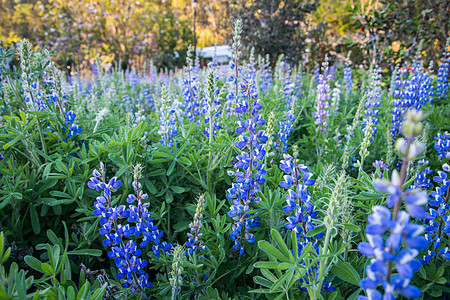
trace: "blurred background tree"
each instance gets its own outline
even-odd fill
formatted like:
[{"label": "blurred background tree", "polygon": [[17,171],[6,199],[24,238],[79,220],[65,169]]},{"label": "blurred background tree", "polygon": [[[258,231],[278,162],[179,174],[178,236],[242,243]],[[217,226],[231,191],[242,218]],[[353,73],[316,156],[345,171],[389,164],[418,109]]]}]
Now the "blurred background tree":
[{"label": "blurred background tree", "polygon": [[[322,0],[318,1],[296,0],[285,1],[277,0],[196,0],[196,47],[231,44],[231,25],[236,18],[242,18],[244,27],[243,40],[244,51],[248,53],[254,47],[256,54],[270,54],[273,63],[281,53],[290,62],[319,62],[327,55],[333,59],[346,60],[347,54],[351,52],[350,62],[357,66],[377,63],[383,66],[388,62],[410,60],[416,53],[417,47],[422,40],[422,56],[429,60],[438,60],[449,35],[450,25],[450,0],[401,0]],[[136,1],[114,0],[0,0],[0,39],[2,47],[7,47],[21,38],[28,38],[32,43],[52,50],[60,66],[86,68],[98,55],[105,64],[119,64],[123,68],[140,66],[151,59],[158,68],[173,68],[184,64],[186,50],[189,44],[194,44],[193,0],[144,0]]]},{"label": "blurred background tree", "polygon": [[308,34],[306,21],[307,15],[316,9],[317,2],[310,2],[301,0],[297,1],[262,0],[245,1],[241,0],[230,1],[228,8],[230,12],[229,14],[241,19],[243,24],[243,46],[248,50],[254,48],[256,54],[264,55],[270,54],[272,62],[275,62],[278,56],[283,54],[288,61],[295,64],[301,59],[302,53],[305,49],[305,40]]}]

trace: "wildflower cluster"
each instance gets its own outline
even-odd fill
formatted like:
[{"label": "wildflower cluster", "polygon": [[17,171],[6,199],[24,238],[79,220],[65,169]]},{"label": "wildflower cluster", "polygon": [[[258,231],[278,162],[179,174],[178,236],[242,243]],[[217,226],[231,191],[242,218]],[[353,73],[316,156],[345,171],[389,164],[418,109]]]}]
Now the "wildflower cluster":
[{"label": "wildflower cluster", "polygon": [[[98,192],[103,191],[103,195],[96,197],[94,216],[100,217],[99,222],[101,226],[99,233],[104,236],[103,245],[112,248],[107,257],[113,259],[118,269],[117,280],[123,280],[122,286],[125,288],[131,288],[129,293],[134,293],[137,291],[143,292],[144,288],[148,288],[152,286],[148,274],[145,269],[149,262],[139,257],[143,254],[141,249],[146,249],[150,244],[155,255],[159,257],[161,251],[165,252],[171,248],[171,244],[161,243],[160,239],[164,233],[159,231],[157,226],[153,224],[153,220],[148,210],[149,202],[144,202],[149,196],[143,192],[139,180],[141,176],[142,168],[140,165],[136,165],[134,175],[133,188],[136,194],[129,194],[127,198],[128,208],[125,205],[113,206],[112,195],[115,191],[121,187],[122,183],[115,176],[106,183],[105,170],[103,164],[101,164],[100,172],[94,170],[90,179],[87,185],[90,189],[94,189]],[[121,224],[120,220],[126,220],[126,224]],[[142,239],[138,245],[136,239]]]},{"label": "wildflower cluster", "polygon": [[[318,215],[312,202],[309,193],[308,187],[314,185],[315,181],[312,177],[312,173],[308,172],[308,167],[298,163],[297,159],[298,153],[297,147],[295,145],[293,156],[287,154],[283,154],[283,159],[280,163],[280,168],[285,174],[283,177],[284,181],[279,183],[280,187],[287,190],[285,197],[287,205],[283,207],[283,211],[286,215],[287,224],[285,226],[286,230],[291,230],[295,232],[297,236],[299,255],[301,255],[302,251],[309,243],[313,243],[313,251],[319,254],[319,248],[317,240],[325,236],[323,232],[318,234],[313,237],[307,237],[306,234],[315,228],[313,221]],[[307,272],[299,281],[304,285],[309,285],[311,277],[318,279],[319,264],[317,263],[309,268]],[[325,282],[322,287],[328,291],[336,290],[330,283]],[[304,291],[308,290],[303,286],[299,288]]]},{"label": "wildflower cluster", "polygon": [[293,115],[293,111],[294,85],[289,75],[286,75],[284,79],[283,86],[283,93],[285,97],[284,101],[285,111],[285,116],[283,120],[279,122],[278,128],[279,128],[277,135],[280,141],[280,148],[282,148],[283,153],[287,152],[289,145],[288,138],[291,134],[293,130],[292,124],[296,121]]},{"label": "wildflower cluster", "polygon": [[268,56],[264,59],[263,57],[260,65],[259,76],[259,88],[262,94],[266,95],[272,86],[273,85],[272,74],[270,71],[270,60]]},{"label": "wildflower cluster", "polygon": [[416,61],[408,79],[406,76],[408,75],[406,70],[401,70],[399,75],[395,78],[395,85],[394,94],[395,100],[393,101],[394,109],[392,116],[391,134],[394,139],[400,134],[400,125],[403,121],[405,112],[410,108],[414,108],[419,111],[424,105],[433,101],[432,96],[433,98],[434,93],[430,74],[422,69],[417,61]]},{"label": "wildflower cluster", "polygon": [[[396,295],[401,295],[412,298],[418,298],[421,294],[420,289],[410,284],[415,271],[419,270],[421,264],[416,258],[420,250],[424,249],[428,246],[425,237],[421,236],[425,229],[422,225],[411,223],[410,218],[421,218],[425,215],[423,205],[427,203],[427,192],[419,190],[413,190],[403,191],[403,187],[406,177],[407,164],[423,152],[425,146],[418,141],[413,141],[415,137],[421,133],[423,126],[421,122],[423,116],[420,111],[411,110],[406,113],[406,118],[401,130],[407,139],[399,138],[396,143],[396,149],[403,158],[403,163],[400,174],[394,169],[391,182],[384,179],[376,179],[374,183],[375,189],[381,192],[388,192],[387,206],[377,205],[372,208],[373,214],[368,217],[369,224],[366,228],[366,235],[369,242],[361,242],[358,247],[361,254],[372,258],[366,269],[367,277],[360,282],[361,287],[366,291],[367,297],[361,295],[358,299],[395,299]],[[384,295],[376,288],[381,285],[384,291]],[[406,211],[400,210],[402,203],[406,205]],[[383,235],[389,231],[389,236],[385,241]],[[395,211],[390,211],[393,206]],[[402,248],[402,244],[407,246]]]},{"label": "wildflower cluster", "polygon": [[369,84],[369,88],[366,95],[367,101],[366,99],[365,107],[366,109],[364,113],[364,118],[362,123],[363,131],[364,133],[368,122],[372,123],[372,137],[377,131],[376,125],[378,124],[378,113],[379,113],[378,109],[380,106],[380,101],[382,100],[381,93],[381,69],[375,68],[370,75]]},{"label": "wildflower cluster", "polygon": [[379,166],[382,173],[384,172],[384,170],[390,171],[389,170],[388,165],[387,165],[381,160],[377,160],[373,163],[373,167],[375,168]]},{"label": "wildflower cluster", "polygon": [[328,118],[330,115],[329,110],[328,110],[330,106],[329,101],[330,97],[330,87],[328,83],[332,78],[331,75],[327,75],[328,71],[328,61],[324,61],[322,69],[323,73],[318,75],[318,83],[316,93],[317,93],[316,97],[315,110],[314,115],[315,123],[317,126],[317,131],[320,133],[326,131],[328,124]]},{"label": "wildflower cluster", "polygon": [[448,132],[443,133],[445,134],[438,133],[438,134],[434,139],[436,140],[434,146],[440,159],[441,160],[445,158],[450,159],[450,133]]},{"label": "wildflower cluster", "polygon": [[419,166],[423,166],[421,172],[417,172],[415,177],[415,181],[411,189],[422,189],[426,190],[430,187],[433,186],[430,179],[426,177],[434,171],[425,165],[429,165],[429,161],[421,160],[417,162]]},{"label": "wildflower cluster", "polygon": [[450,256],[449,245],[445,246],[442,240],[443,236],[450,234],[450,206],[449,202],[450,196],[450,182],[448,175],[450,171],[450,167],[448,163],[445,163],[442,167],[442,171],[438,171],[436,176],[433,177],[433,181],[439,185],[435,190],[430,193],[430,199],[427,206],[427,212],[425,213],[424,220],[426,225],[426,237],[431,249],[428,250],[428,254],[424,256],[423,261],[427,263],[431,261],[431,259],[439,254],[443,256],[445,259],[450,260]]},{"label": "wildflower cluster", "polygon": [[294,157],[287,154],[283,154],[283,159],[280,163],[280,169],[285,173],[284,177],[284,181],[280,182],[280,187],[289,190],[285,196],[287,204],[283,209],[284,213],[293,215],[286,218],[288,222],[285,226],[287,230],[294,230],[299,236],[309,241],[305,234],[315,227],[312,222],[313,218],[317,217],[317,214],[314,209],[314,205],[310,202],[311,198],[309,194],[308,187],[314,185],[315,181],[312,177],[312,173],[308,172],[308,168],[306,166],[297,163],[297,158],[298,152],[294,149]]},{"label": "wildflower cluster", "polygon": [[194,68],[193,63],[193,51],[191,47],[190,47],[187,53],[186,64],[185,69],[186,77],[184,80],[183,100],[183,104],[185,108],[185,114],[188,116],[189,122],[194,122],[200,113],[200,104],[198,98],[199,97],[198,92],[198,73],[196,72],[197,68]]},{"label": "wildflower cluster", "polygon": [[436,95],[437,95],[439,99],[444,99],[447,95],[449,86],[449,82],[450,60],[450,44],[448,43],[447,42],[446,48],[443,54],[443,57],[439,63],[438,68],[437,80],[436,91]]},{"label": "wildflower cluster", "polygon": [[344,86],[347,93],[348,94],[352,94],[353,84],[352,70],[350,66],[348,66],[343,69],[344,71]]},{"label": "wildflower cluster", "polygon": [[160,141],[164,146],[168,147],[172,147],[174,144],[174,137],[177,136],[178,132],[176,128],[176,121],[175,110],[171,102],[171,99],[167,90],[163,86],[162,95],[162,105],[159,111],[160,118],[159,122],[160,128],[158,132],[161,136],[161,140]]},{"label": "wildflower cluster", "polygon": [[[265,135],[264,130],[257,131],[256,126],[263,126],[265,122],[258,111],[262,109],[253,81],[244,81],[241,85],[242,92],[246,94],[247,102],[238,103],[236,109],[236,113],[240,115],[247,114],[247,118],[242,121],[237,121],[236,133],[240,134],[239,139],[234,145],[240,150],[247,148],[248,152],[244,151],[236,157],[237,161],[235,165],[236,171],[228,171],[228,175],[236,177],[236,181],[228,191],[226,195],[227,199],[233,200],[233,204],[228,212],[228,216],[234,220],[230,236],[235,243],[233,249],[240,249],[240,255],[244,254],[244,247],[242,238],[251,244],[255,241],[254,235],[249,230],[260,225],[259,221],[259,217],[250,218],[250,203],[259,203],[260,199],[258,195],[260,187],[265,181],[264,177],[267,172],[264,168],[263,160],[266,153],[264,149],[263,145],[268,139]],[[243,238],[241,235],[243,230]]]}]

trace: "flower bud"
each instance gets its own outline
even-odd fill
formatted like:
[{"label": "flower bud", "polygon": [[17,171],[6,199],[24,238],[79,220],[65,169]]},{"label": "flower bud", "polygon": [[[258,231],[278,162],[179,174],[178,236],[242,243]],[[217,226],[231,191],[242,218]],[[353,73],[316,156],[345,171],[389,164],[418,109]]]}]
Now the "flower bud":
[{"label": "flower bud", "polygon": [[416,136],[422,133],[423,129],[423,125],[422,123],[418,123],[414,125],[413,133],[415,137]]},{"label": "flower bud", "polygon": [[406,154],[407,148],[406,140],[403,138],[398,138],[395,144],[395,148],[400,156],[405,157],[407,153]]},{"label": "flower bud", "polygon": [[409,137],[413,137],[414,135],[414,123],[411,122],[407,120],[403,122],[402,127],[402,132],[404,136]]},{"label": "flower bud", "polygon": [[412,144],[411,145],[408,154],[408,158],[409,160],[413,160],[419,156],[423,153],[425,149],[425,145],[419,141],[417,141]]}]

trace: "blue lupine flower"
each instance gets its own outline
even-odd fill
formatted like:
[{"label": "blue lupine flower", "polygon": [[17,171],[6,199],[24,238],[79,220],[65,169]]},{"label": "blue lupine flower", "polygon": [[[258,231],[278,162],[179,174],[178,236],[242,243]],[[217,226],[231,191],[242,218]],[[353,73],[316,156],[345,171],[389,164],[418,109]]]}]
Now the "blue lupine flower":
[{"label": "blue lupine flower", "polygon": [[[428,245],[427,237],[422,235],[425,230],[423,225],[411,223],[410,218],[422,219],[425,215],[425,211],[423,207],[428,201],[427,192],[420,189],[403,191],[406,170],[408,163],[423,152],[424,146],[418,141],[413,141],[416,136],[420,134],[422,127],[421,121],[423,114],[419,111],[411,110],[406,113],[403,125],[403,133],[407,139],[398,139],[396,143],[396,149],[403,158],[401,176],[395,169],[392,175],[392,180],[376,179],[373,184],[374,189],[382,193],[390,193],[386,200],[387,207],[380,205],[372,207],[373,214],[368,217],[369,224],[365,230],[368,242],[362,242],[357,246],[360,253],[372,259],[366,269],[367,278],[360,280],[360,287],[365,290],[367,296],[359,296],[359,300],[368,299],[393,299],[401,295],[411,298],[417,298],[421,296],[420,289],[410,284],[415,272],[421,268],[421,261],[416,259],[420,250],[426,249]],[[399,210],[402,206],[402,199],[407,211]],[[382,286],[384,294],[377,290],[378,286]],[[393,206],[395,211],[390,210]]]},{"label": "blue lupine flower", "polygon": [[444,158],[450,159],[450,133],[446,131],[444,134],[438,133],[438,134],[434,139],[436,140],[434,145],[438,155],[441,161]]},{"label": "blue lupine flower", "polygon": [[[69,127],[67,135],[68,139],[69,138],[77,134],[82,132],[82,129],[75,124],[74,123],[75,117],[76,119],[76,115],[73,111],[69,110],[71,111],[65,111],[65,119],[64,123],[68,125]],[[63,128],[63,130],[66,130],[66,128]]]},{"label": "blue lupine flower", "polygon": [[[283,154],[283,159],[280,163],[280,168],[285,174],[283,177],[284,180],[279,183],[280,187],[288,190],[285,196],[287,206],[283,207],[283,212],[288,216],[286,218],[287,222],[285,226],[286,230],[291,230],[296,233],[298,242],[299,255],[301,255],[303,248],[309,243],[313,243],[313,247],[318,255],[320,252],[318,246],[317,240],[324,236],[323,232],[318,234],[313,237],[307,237],[306,233],[312,230],[316,227],[312,222],[318,215],[312,202],[309,193],[308,187],[314,185],[316,180],[312,179],[313,174],[308,171],[308,167],[297,163],[297,147],[294,145],[294,157],[287,154]],[[300,280],[305,286],[309,284],[311,278],[317,278],[319,275],[319,263],[315,263]],[[337,288],[331,286],[331,283],[327,283],[325,278],[322,288],[327,291],[333,291]],[[299,286],[301,290],[306,291],[306,288]],[[299,264],[305,264],[302,260]]]},{"label": "blue lupine flower", "polygon": [[273,85],[272,76],[270,65],[270,61],[268,57],[266,58],[268,59],[263,60],[260,65],[259,76],[260,74],[259,81],[259,88],[262,94],[265,96]]},{"label": "blue lupine flower", "polygon": [[186,60],[186,65],[184,69],[186,76],[183,83],[184,85],[183,95],[182,95],[185,112],[190,122],[197,122],[200,114],[200,109],[199,111],[200,103],[198,89],[198,76],[199,78],[198,68],[193,65],[193,51],[189,48],[188,53]]},{"label": "blue lupine flower", "polygon": [[400,126],[403,120],[405,112],[410,108],[414,108],[419,111],[426,103],[432,103],[433,99],[432,98],[434,94],[431,78],[428,72],[424,71],[416,61],[408,78],[406,69],[401,70],[399,76],[398,74],[395,83],[394,96],[395,100],[393,101],[394,109],[392,116],[391,134],[394,139],[400,134]]},{"label": "blue lupine flower", "polygon": [[384,170],[390,171],[389,170],[388,165],[387,165],[381,160],[377,160],[373,163],[373,167],[375,167],[375,169],[378,165],[379,166],[382,174],[383,174]]},{"label": "blue lupine flower", "polygon": [[348,94],[352,94],[353,85],[352,70],[350,66],[348,66],[343,69],[344,71],[344,87],[347,93]]},{"label": "blue lupine flower", "polygon": [[[304,235],[315,227],[311,222],[313,218],[317,217],[317,214],[314,209],[314,205],[310,201],[309,191],[307,187],[314,185],[315,180],[311,178],[312,174],[308,170],[306,166],[297,163],[296,159],[289,155],[283,153],[283,159],[280,163],[280,168],[285,172],[284,179],[279,185],[288,191],[285,197],[287,204],[283,209],[284,212],[288,214],[294,212],[294,214],[287,217],[288,224],[285,225],[286,229],[295,231],[299,237],[310,240]],[[319,235],[323,236],[323,232]]]},{"label": "blue lupine flower", "polygon": [[449,82],[450,59],[450,54],[448,44],[443,54],[443,57],[439,63],[438,66],[437,82],[436,87],[436,95],[437,95],[439,99],[445,99],[446,96],[448,92]]},{"label": "blue lupine flower", "polygon": [[316,98],[315,109],[314,114],[315,124],[317,125],[317,129],[318,133],[324,132],[328,126],[328,117],[330,116],[329,109],[330,105],[328,100],[331,98],[330,93],[331,89],[328,83],[332,78],[331,75],[326,76],[328,69],[328,63],[327,61],[323,63],[323,74],[318,74],[318,83],[316,93],[317,93]]},{"label": "blue lupine flower", "polygon": [[450,185],[450,181],[447,173],[450,172],[450,167],[447,163],[442,166],[443,171],[438,171],[436,176],[432,180],[440,185],[435,190],[430,193],[430,198],[424,218],[424,223],[426,224],[427,240],[432,250],[428,250],[428,255],[425,255],[422,261],[427,263],[438,254],[442,255],[444,258],[449,259],[450,255],[448,252],[448,248],[444,247],[441,248],[441,238],[443,235],[450,234],[450,206],[449,201],[450,195],[449,191]]},{"label": "blue lupine flower", "polygon": [[[396,206],[395,214],[392,214],[390,209],[379,205],[372,207],[373,214],[368,217],[369,224],[366,228],[366,235],[369,242],[361,242],[358,247],[361,254],[373,258],[366,271],[368,277],[362,280],[360,284],[370,298],[360,296],[359,299],[371,299],[371,294],[381,295],[375,290],[379,285],[383,286],[385,292],[384,297],[394,298],[396,293],[413,298],[420,297],[420,290],[416,287],[409,285],[415,271],[420,268],[420,262],[415,259],[421,249],[425,249],[428,244],[425,237],[421,236],[425,229],[421,225],[409,223],[410,214],[416,218],[422,218],[425,212],[421,206],[427,202],[427,192],[414,191],[402,192],[398,186],[384,180],[376,179],[374,183],[375,189],[381,192],[389,192],[390,194],[387,200],[388,207]],[[398,200],[404,198],[408,212],[404,211],[398,211]],[[398,173],[394,170],[393,182],[397,182],[399,177]],[[391,235],[385,241],[382,236],[386,231]],[[398,274],[392,273],[394,264]],[[401,249],[402,242],[408,247]]]},{"label": "blue lupine flower", "polygon": [[[148,274],[144,270],[148,263],[147,261],[140,258],[143,249],[152,243],[154,254],[159,257],[161,250],[165,252],[169,250],[172,245],[159,242],[163,234],[159,231],[157,226],[152,223],[153,220],[148,209],[149,204],[142,201],[147,199],[148,195],[143,193],[139,178],[141,170],[140,164],[135,167],[135,179],[133,182],[133,188],[136,194],[130,194],[127,198],[128,208],[124,205],[112,206],[112,193],[121,187],[121,181],[114,177],[107,182],[105,180],[105,171],[101,163],[101,172],[94,170],[88,183],[88,187],[97,191],[103,190],[103,196],[98,196],[94,205],[95,209],[93,215],[99,217],[99,223],[101,226],[99,233],[104,236],[103,246],[112,248],[107,257],[113,259],[119,271],[116,276],[118,280],[123,280],[122,287],[126,288],[130,288],[130,293],[147,288],[151,287]],[[126,219],[127,224],[121,224],[120,221]],[[138,245],[138,239],[142,239],[142,242]]]},{"label": "blue lupine flower", "polygon": [[433,186],[430,179],[426,177],[430,174],[434,172],[429,168],[431,167],[425,167],[429,162],[424,160],[420,160],[419,162],[418,160],[418,164],[424,166],[421,172],[416,173],[415,180],[414,184],[412,185],[410,189],[422,189],[427,190],[428,188]]},{"label": "blue lupine flower", "polygon": [[265,183],[264,178],[267,172],[264,168],[263,160],[266,153],[263,147],[268,138],[264,135],[264,131],[255,129],[257,125],[262,126],[265,122],[261,117],[259,113],[262,107],[259,101],[253,81],[246,77],[241,85],[242,92],[247,95],[247,101],[237,104],[236,111],[237,114],[247,114],[248,118],[237,122],[236,132],[240,134],[239,138],[235,145],[238,149],[244,150],[247,147],[248,152],[244,151],[236,157],[237,161],[235,165],[236,171],[228,171],[228,175],[236,177],[236,181],[228,191],[226,195],[227,199],[233,200],[233,204],[230,209],[227,215],[235,221],[232,227],[231,238],[235,243],[232,249],[239,250],[240,255],[244,255],[244,248],[243,239],[251,244],[255,241],[254,235],[249,230],[260,225],[259,221],[259,217],[249,219],[250,204],[259,202],[261,198],[257,195],[260,190],[260,185]]},{"label": "blue lupine flower", "polygon": [[[388,208],[381,206],[375,206],[372,208],[374,213],[369,216],[369,225],[366,229],[367,238],[369,242],[363,242],[359,244],[358,248],[361,254],[370,257],[374,257],[371,262],[366,271],[368,277],[363,279],[360,283],[361,287],[366,291],[368,297],[361,296],[357,299],[369,299],[374,292],[381,297],[381,293],[377,292],[376,289],[379,285],[383,286],[385,292],[384,299],[395,299],[395,293],[414,298],[420,297],[421,293],[417,287],[409,285],[415,271],[420,270],[420,262],[415,259],[421,249],[425,249],[427,245],[425,238],[419,235],[424,231],[423,226],[415,224],[409,223],[409,214],[404,211],[400,211],[397,216],[393,216]],[[386,231],[390,231],[390,236],[385,242],[382,236]],[[394,264],[398,274],[393,275],[392,270],[388,270],[388,267],[392,268]],[[402,240],[409,248],[401,249]]]},{"label": "blue lupine flower", "polygon": [[370,121],[372,124],[372,136],[374,136],[377,131],[378,117],[378,112],[379,114],[378,108],[380,107],[380,103],[382,99],[381,92],[382,92],[381,87],[381,69],[375,68],[370,75],[368,92],[367,90],[366,94],[367,100],[365,106],[366,109],[364,113],[364,117],[362,123],[363,133],[365,132],[365,128]]},{"label": "blue lupine flower", "polygon": [[279,130],[276,134],[279,138],[281,146],[283,153],[287,152],[289,145],[288,138],[291,134],[293,130],[293,126],[292,125],[295,121],[292,111],[294,102],[294,85],[291,78],[290,73],[290,68],[287,68],[286,75],[283,82],[284,105],[285,115],[284,119],[280,122],[278,126]]},{"label": "blue lupine flower", "polygon": [[319,64],[316,64],[314,70],[313,69],[314,82],[318,84],[319,84],[319,80],[320,70]]}]

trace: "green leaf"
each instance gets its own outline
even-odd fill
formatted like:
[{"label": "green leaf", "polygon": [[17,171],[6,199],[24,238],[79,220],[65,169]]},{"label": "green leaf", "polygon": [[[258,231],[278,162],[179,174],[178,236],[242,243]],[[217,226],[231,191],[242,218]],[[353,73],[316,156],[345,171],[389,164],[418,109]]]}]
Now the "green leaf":
[{"label": "green leaf", "polygon": [[148,191],[152,194],[156,194],[157,192],[157,191],[153,183],[149,180],[144,180],[144,183]]},{"label": "green leaf", "polygon": [[5,150],[12,146],[20,140],[21,140],[22,136],[23,135],[19,135],[17,136],[13,139],[13,140],[8,143],[4,145],[3,144],[3,149]]},{"label": "green leaf", "polygon": [[277,290],[282,284],[286,283],[286,285],[287,285],[293,275],[294,271],[294,269],[290,269],[282,276],[272,285],[271,290],[273,292]]},{"label": "green leaf", "polygon": [[316,235],[325,231],[326,230],[326,226],[324,225],[320,225],[322,226],[318,226],[311,230],[306,233],[306,237],[312,237]]},{"label": "green leaf", "polygon": [[12,198],[12,194],[8,194],[10,195],[6,195],[0,198],[1,203],[0,204],[0,209],[1,209],[7,205],[11,200]]},{"label": "green leaf", "polygon": [[268,287],[272,286],[273,282],[268,280],[269,279],[264,278],[260,276],[256,276],[255,278],[254,276],[254,282],[258,284],[263,286]]},{"label": "green leaf", "polygon": [[34,205],[30,205],[30,215],[31,223],[34,234],[39,234],[41,230],[40,222],[39,219],[38,214]]},{"label": "green leaf", "polygon": [[337,277],[349,283],[359,286],[359,283],[361,279],[357,271],[347,262],[345,262],[341,260],[339,260],[331,269],[331,273],[335,274]]},{"label": "green leaf", "polygon": [[33,269],[42,273],[43,273],[41,266],[42,263],[36,258],[32,256],[28,255],[26,256],[25,256],[24,260],[27,265]]},{"label": "green leaf", "polygon": [[432,296],[433,297],[441,297],[442,295],[442,290],[434,288],[429,290],[428,289],[427,294],[428,294]]},{"label": "green leaf", "polygon": [[50,194],[51,196],[65,198],[71,198],[71,195],[68,194],[60,191],[51,191]]},{"label": "green leaf", "polygon": [[347,230],[355,232],[359,232],[362,230],[359,227],[353,224],[342,224]]},{"label": "green leaf", "polygon": [[11,252],[11,248],[8,248],[5,252],[1,258],[0,264],[3,264],[9,257]]},{"label": "green leaf", "polygon": [[294,258],[291,252],[288,248],[286,244],[278,231],[274,229],[272,229],[271,232],[272,237],[276,243],[278,247],[286,257],[288,257],[291,262],[294,263]]},{"label": "green leaf", "polygon": [[166,193],[166,200],[167,204],[169,204],[173,202],[173,196],[172,192],[168,191]]},{"label": "green leaf", "polygon": [[115,153],[110,153],[108,156],[110,159],[112,161],[120,167],[123,166],[127,165],[125,161],[122,157]]},{"label": "green leaf", "polygon": [[445,277],[442,277],[438,278],[435,282],[439,284],[444,284],[448,281],[447,280]]},{"label": "green leaf", "polygon": [[192,165],[191,161],[187,158],[185,157],[181,157],[177,159],[177,161],[188,166]]},{"label": "green leaf", "polygon": [[289,258],[285,257],[282,252],[266,241],[259,241],[257,246],[267,254],[285,262],[291,263],[290,262]]},{"label": "green leaf", "polygon": [[171,165],[170,165],[168,170],[167,171],[166,175],[169,176],[173,173],[174,170],[176,165],[176,161],[172,161]]},{"label": "green leaf", "polygon": [[170,189],[175,193],[180,194],[184,192],[186,190],[182,187],[176,186],[170,186]]},{"label": "green leaf", "polygon": [[68,252],[69,255],[81,255],[94,256],[98,257],[102,255],[102,251],[99,249],[76,249],[78,250],[73,250]]},{"label": "green leaf", "polygon": [[255,268],[275,269],[278,269],[278,267],[280,263],[278,262],[260,261],[262,262],[256,262],[254,265]]},{"label": "green leaf", "polygon": [[440,266],[436,272],[435,277],[440,277],[444,275],[445,270],[444,266]]},{"label": "green leaf", "polygon": [[347,300],[356,300],[360,294],[362,290],[360,287],[359,289],[349,296]]},{"label": "green leaf", "polygon": [[51,265],[47,263],[42,263],[41,266],[42,271],[46,274],[50,276],[52,276],[54,272],[54,271]]}]

